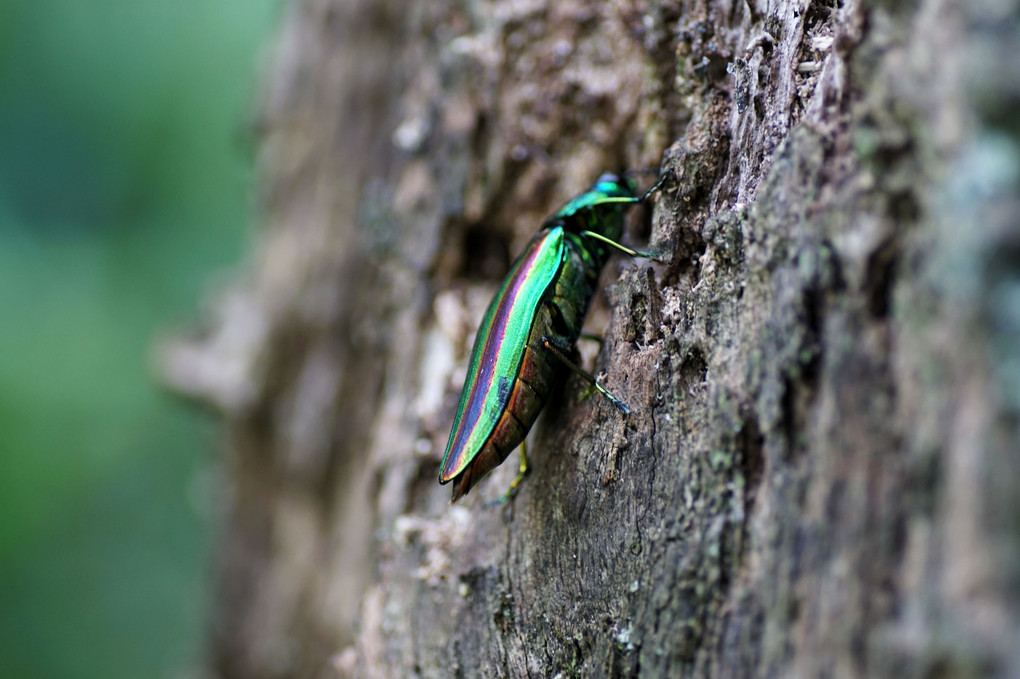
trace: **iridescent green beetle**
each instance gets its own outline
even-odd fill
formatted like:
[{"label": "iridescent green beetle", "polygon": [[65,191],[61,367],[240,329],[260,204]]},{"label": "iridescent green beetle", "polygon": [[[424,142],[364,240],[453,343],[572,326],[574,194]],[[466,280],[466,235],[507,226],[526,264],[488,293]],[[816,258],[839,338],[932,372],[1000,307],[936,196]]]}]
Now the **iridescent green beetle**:
[{"label": "iridescent green beetle", "polygon": [[[626,415],[628,407],[596,382],[595,378],[577,366],[575,346],[602,268],[614,248],[631,256],[653,257],[647,252],[634,251],[618,243],[623,230],[625,209],[642,202],[665,180],[665,173],[641,196],[632,180],[605,173],[587,190],[549,217],[518,257],[485,314],[475,340],[468,370],[439,474],[440,485],[454,480],[452,503],[456,501],[523,442],[555,384],[562,379],[566,367],[577,371]],[[504,498],[513,493],[527,471],[526,455],[522,448],[520,471]]]}]

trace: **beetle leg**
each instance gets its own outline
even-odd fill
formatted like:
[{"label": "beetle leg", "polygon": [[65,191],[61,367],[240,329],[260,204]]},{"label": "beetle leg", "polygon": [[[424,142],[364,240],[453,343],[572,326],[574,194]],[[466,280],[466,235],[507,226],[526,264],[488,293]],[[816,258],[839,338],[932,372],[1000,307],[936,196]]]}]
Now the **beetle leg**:
[{"label": "beetle leg", "polygon": [[580,333],[578,338],[587,340],[592,341],[597,343],[601,346],[603,342],[603,338],[601,336],[589,333]]},{"label": "beetle leg", "polygon": [[586,230],[581,232],[582,236],[593,238],[626,254],[633,257],[639,257],[667,263],[668,261],[663,254],[645,251],[634,250],[624,245],[595,232]]},{"label": "beetle leg", "polygon": [[624,414],[629,414],[630,410],[626,404],[599,384],[596,378],[579,366],[566,355],[573,347],[562,338],[558,337],[542,337],[541,341],[544,347],[568,367],[587,381],[601,394],[605,397]]},{"label": "beetle leg", "polygon": [[526,447],[526,442],[522,441],[520,446],[519,467],[518,473],[512,481],[508,490],[496,499],[483,503],[484,508],[502,504],[516,496],[518,488],[526,476],[529,472],[529,467],[527,462]]}]

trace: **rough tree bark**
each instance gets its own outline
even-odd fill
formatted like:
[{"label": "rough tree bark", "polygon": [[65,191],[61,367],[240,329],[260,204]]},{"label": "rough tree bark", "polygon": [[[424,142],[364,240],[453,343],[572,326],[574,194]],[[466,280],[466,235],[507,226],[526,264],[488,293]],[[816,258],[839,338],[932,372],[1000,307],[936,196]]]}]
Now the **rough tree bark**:
[{"label": "rough tree bark", "polygon": [[[1017,228],[1018,128],[1011,115],[1020,92],[1017,2],[763,0],[400,2],[389,0],[301,0],[292,7],[279,39],[259,119],[264,226],[246,274],[212,306],[205,331],[163,347],[164,372],[170,385],[217,408],[225,420],[227,482],[211,666],[220,677],[907,677],[1020,676],[1020,435],[1020,232]],[[531,438],[533,473],[512,505],[483,509],[480,500],[501,493],[517,465],[510,461],[456,507],[435,479],[476,324],[512,257],[548,214],[605,170],[661,166],[677,174],[651,211],[633,215],[627,240],[672,253],[666,266],[616,258],[589,320],[605,340],[590,361],[634,412],[626,419],[570,379]]]}]

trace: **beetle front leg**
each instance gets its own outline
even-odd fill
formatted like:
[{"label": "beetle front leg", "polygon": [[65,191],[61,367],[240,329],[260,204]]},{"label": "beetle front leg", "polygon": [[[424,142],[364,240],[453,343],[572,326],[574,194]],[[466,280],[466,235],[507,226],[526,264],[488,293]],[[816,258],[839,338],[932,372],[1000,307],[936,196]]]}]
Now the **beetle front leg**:
[{"label": "beetle front leg", "polygon": [[555,336],[542,336],[541,341],[542,345],[569,368],[579,375],[591,384],[593,388],[605,397],[625,415],[629,414],[630,410],[626,404],[599,384],[596,378],[582,368],[567,355],[572,349],[572,345],[563,338]]},{"label": "beetle front leg", "polygon": [[619,251],[632,257],[639,257],[649,259],[663,263],[668,263],[669,260],[667,256],[661,253],[656,253],[648,251],[644,251],[634,250],[626,246],[596,232],[587,230],[581,232],[581,235],[597,240]]}]

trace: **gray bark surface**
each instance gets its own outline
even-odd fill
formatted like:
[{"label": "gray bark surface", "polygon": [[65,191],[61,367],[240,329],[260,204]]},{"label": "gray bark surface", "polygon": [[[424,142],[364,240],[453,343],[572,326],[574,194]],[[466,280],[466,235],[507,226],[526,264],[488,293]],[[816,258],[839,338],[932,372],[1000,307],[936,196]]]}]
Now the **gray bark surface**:
[{"label": "gray bark surface", "polygon": [[[1020,21],[1016,2],[780,0],[423,2],[303,0],[293,6],[280,33],[259,119],[263,227],[244,274],[212,304],[204,330],[163,347],[163,371],[170,385],[223,413],[227,483],[210,667],[219,677],[1020,677],[1020,231],[1017,227],[1020,142],[1013,112],[1020,95]],[[571,378],[528,440],[533,471],[512,504],[482,508],[505,489],[517,466],[514,456],[455,507],[435,480],[478,320],[514,256],[546,216],[604,171],[662,166],[676,174],[650,210],[634,210],[626,242],[669,253],[668,264],[613,259],[588,325],[605,338],[587,359],[634,412],[626,419]]]}]

